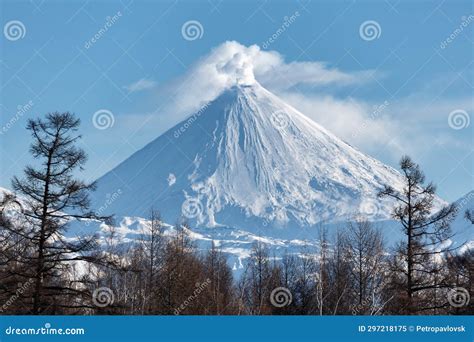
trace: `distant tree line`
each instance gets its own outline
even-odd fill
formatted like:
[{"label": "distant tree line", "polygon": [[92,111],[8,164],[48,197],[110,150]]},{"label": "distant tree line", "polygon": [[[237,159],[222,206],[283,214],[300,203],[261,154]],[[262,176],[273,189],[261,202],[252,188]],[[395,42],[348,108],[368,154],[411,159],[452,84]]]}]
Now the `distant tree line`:
[{"label": "distant tree line", "polygon": [[[300,253],[275,257],[264,243],[255,243],[237,279],[226,256],[214,242],[208,251],[200,251],[190,237],[191,228],[185,220],[176,223],[172,233],[165,229],[158,210],[151,209],[148,219],[137,239],[128,243],[121,242],[111,217],[98,216],[90,207],[89,194],[96,186],[75,178],[75,172],[82,169],[86,161],[86,154],[77,146],[80,136],[77,132],[80,122],[71,113],[50,113],[43,119],[29,120],[27,127],[33,139],[30,151],[36,162],[34,166],[26,166],[23,178],[14,177],[12,184],[17,195],[5,194],[0,202],[0,314],[59,314],[88,315],[92,314],[123,315],[307,315],[474,314],[474,271],[474,249],[461,249],[449,243],[452,236],[450,224],[458,210],[454,205],[447,206],[433,215],[435,200],[435,185],[426,182],[422,170],[408,157],[403,157],[400,166],[405,183],[401,191],[387,185],[378,196],[392,198],[395,204],[392,215],[398,222],[404,237],[395,247],[387,248],[381,228],[361,217],[343,224],[331,238],[325,228],[316,229],[317,252],[302,246]],[[72,220],[92,219],[103,221],[107,228],[102,237],[95,235],[66,236]],[[472,210],[465,213],[466,219],[473,221]]]}]

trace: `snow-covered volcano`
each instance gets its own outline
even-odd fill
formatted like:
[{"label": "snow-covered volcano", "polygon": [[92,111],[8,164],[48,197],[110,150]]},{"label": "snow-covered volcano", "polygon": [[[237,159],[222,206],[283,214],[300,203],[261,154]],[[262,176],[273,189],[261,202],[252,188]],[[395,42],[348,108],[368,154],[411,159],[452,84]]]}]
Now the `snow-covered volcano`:
[{"label": "snow-covered volcano", "polygon": [[402,186],[401,175],[394,169],[360,152],[302,114],[257,83],[253,81],[251,85],[236,85],[134,154],[98,180],[98,190],[94,195],[95,207],[105,214],[146,217],[151,207],[161,211],[165,221],[172,222],[184,215],[200,226],[225,226],[243,228],[266,226],[313,226],[321,222],[335,222],[361,214],[373,220],[388,219],[392,208],[391,202],[378,200],[376,193],[387,183],[398,189]]}]

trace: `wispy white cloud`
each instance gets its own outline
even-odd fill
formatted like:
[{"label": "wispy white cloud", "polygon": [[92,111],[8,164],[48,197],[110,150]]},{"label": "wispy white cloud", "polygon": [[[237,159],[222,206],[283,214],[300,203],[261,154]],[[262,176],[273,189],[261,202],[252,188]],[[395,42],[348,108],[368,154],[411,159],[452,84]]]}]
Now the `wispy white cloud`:
[{"label": "wispy white cloud", "polygon": [[128,85],[123,87],[125,89],[130,93],[137,92],[153,88],[158,84],[155,81],[148,79],[143,78],[139,80]]},{"label": "wispy white cloud", "polygon": [[162,107],[161,113],[172,113],[173,119],[179,121],[196,110],[205,103],[214,99],[223,91],[237,83],[242,84],[252,83],[256,80],[264,86],[271,90],[286,90],[298,85],[310,85],[314,87],[323,86],[344,86],[363,83],[368,81],[373,72],[369,70],[356,72],[345,72],[321,62],[286,62],[281,54],[275,51],[262,51],[256,44],[248,47],[234,41],[229,41],[220,45],[189,68],[185,75],[173,80],[159,90],[162,98],[173,99]]},{"label": "wispy white cloud", "polygon": [[383,141],[390,145],[391,149],[394,153],[398,153],[397,149],[401,148],[400,143],[394,135],[394,132],[400,131],[400,123],[393,119],[389,114],[392,104],[387,101],[382,102],[379,104],[373,104],[352,98],[340,99],[328,94],[324,95],[314,95],[302,94],[294,92],[277,92],[277,94],[288,103],[344,140],[354,146],[362,149],[367,152],[375,152],[375,150]]},{"label": "wispy white cloud", "polygon": [[[196,111],[206,103],[216,98],[221,92],[237,83],[246,84],[257,81],[309,117],[325,127],[347,142],[365,152],[378,157],[385,156],[384,161],[396,161],[403,154],[420,154],[433,146],[429,142],[442,144],[460,143],[450,135],[455,133],[447,125],[447,117],[450,111],[459,108],[472,111],[472,100],[466,99],[433,98],[433,91],[428,97],[425,91],[402,98],[372,102],[354,97],[340,98],[331,93],[334,87],[349,86],[357,86],[385,76],[370,70],[347,72],[318,61],[304,62],[286,62],[282,55],[275,51],[263,51],[256,45],[247,47],[236,42],[224,42],[191,66],[185,74],[157,88],[155,97],[161,101],[155,109],[143,115],[143,121],[136,118],[141,114],[133,114],[127,122],[127,128],[139,122],[147,122],[141,129],[150,128],[154,137],[176,124]],[[315,91],[310,93],[298,91],[299,85],[310,85]],[[435,142],[432,136],[434,130],[426,128],[431,125],[439,127]]]},{"label": "wispy white cloud", "polygon": [[267,85],[274,89],[289,89],[298,85],[310,85],[314,87],[331,85],[338,86],[343,86],[363,83],[370,81],[370,76],[376,73],[370,70],[350,73],[341,71],[335,68],[330,68],[326,63],[318,62],[297,62],[285,63],[281,57],[279,61],[273,65],[268,65],[264,68],[255,69],[256,77],[262,85]]},{"label": "wispy white cloud", "polygon": [[446,149],[467,150],[471,149],[465,136],[450,128],[448,121],[449,113],[457,108],[461,108],[469,112],[474,112],[474,104],[470,98],[455,98],[435,99],[427,97],[425,93],[413,94],[406,98],[384,100],[378,103],[351,98],[341,99],[328,94],[324,95],[311,95],[294,92],[275,92],[283,99],[309,117],[334,133],[342,139],[365,152],[378,157],[383,157],[387,161],[395,162],[404,154],[409,154],[415,157],[432,151],[434,147],[442,147]]}]

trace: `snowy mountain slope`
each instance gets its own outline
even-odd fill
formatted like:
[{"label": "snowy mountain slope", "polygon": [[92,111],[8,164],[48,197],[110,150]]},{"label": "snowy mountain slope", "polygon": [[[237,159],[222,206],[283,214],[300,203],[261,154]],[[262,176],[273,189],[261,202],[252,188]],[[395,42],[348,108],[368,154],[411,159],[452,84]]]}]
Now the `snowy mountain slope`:
[{"label": "snowy mountain slope", "polygon": [[[272,256],[278,259],[286,255],[292,255],[301,256],[305,253],[312,254],[318,252],[318,233],[313,229],[298,230],[297,235],[292,229],[278,229],[268,226],[256,232],[251,232],[247,230],[227,227],[220,227],[216,229],[209,229],[205,227],[193,227],[192,230],[187,230],[187,234],[200,250],[207,251],[213,242],[228,257],[229,265],[233,268],[235,277],[239,277],[244,270],[244,266],[255,242],[260,242],[266,245]],[[458,208],[456,217],[451,225],[454,235],[450,242],[451,247],[461,247],[455,250],[462,253],[468,249],[474,249],[474,226],[463,217],[466,209],[474,209],[474,190],[454,202]],[[134,242],[139,237],[144,226],[150,223],[146,219],[135,217],[124,217],[115,224],[119,241],[125,244]],[[405,241],[406,237],[403,233],[399,223],[392,220],[375,223],[376,227],[382,230],[385,242],[389,248],[399,241]],[[105,223],[96,221],[86,220],[86,222],[74,222],[70,234],[92,234],[97,233],[101,236],[106,235],[109,228]],[[334,241],[338,229],[343,228],[344,224],[326,224],[320,226],[327,229],[329,241]],[[163,223],[164,236],[171,236],[175,231],[172,225]]]},{"label": "snowy mountain slope", "polygon": [[[270,251],[272,256],[279,258],[286,254],[300,255],[304,253],[316,253],[318,248],[317,233],[311,229],[301,230],[296,234],[288,229],[275,229],[269,226],[253,233],[248,230],[225,227],[220,227],[216,229],[209,229],[205,227],[194,227],[187,232],[189,236],[200,250],[205,251],[210,247],[212,242],[217,246],[227,255],[229,262],[237,277],[243,272],[243,266],[250,254],[253,244],[258,241],[264,243]],[[467,208],[474,208],[474,191],[472,191],[455,202],[458,206],[458,214],[452,225],[453,230],[456,234],[453,241],[456,246],[464,245],[458,251],[462,252],[469,248],[474,248],[474,226],[464,219],[464,213]],[[115,223],[118,240],[125,244],[134,242],[142,233],[144,225],[148,224],[148,220],[138,217],[123,217]],[[98,234],[103,240],[110,228],[105,223],[93,220],[84,220],[80,221],[71,221],[70,228],[65,233],[67,238],[73,239],[78,236]],[[379,222],[378,227],[383,230],[386,244],[390,246],[394,243],[404,239],[399,224],[393,221]],[[328,231],[330,240],[332,240],[340,224],[324,224]],[[170,224],[164,223],[164,235],[168,236],[174,233],[174,227]],[[7,193],[12,193],[8,190],[0,187],[0,199]],[[109,201],[116,197],[112,196]]]},{"label": "snowy mountain slope", "polygon": [[453,238],[460,244],[466,243],[466,246],[462,249],[469,248],[474,249],[474,225],[465,218],[465,210],[474,210],[474,190],[463,196],[455,202],[454,202],[457,207],[457,211],[456,216],[451,225],[453,232],[457,235]]},{"label": "snowy mountain slope", "polygon": [[[20,199],[16,198],[14,202],[8,202],[2,209],[3,215],[7,215],[6,216],[9,220],[13,220],[17,219],[18,215],[20,215],[22,211],[25,206],[25,201],[20,198]],[[8,196],[13,196],[14,194],[13,192],[5,188],[1,187],[0,188],[0,201],[4,201],[7,195]]]},{"label": "snowy mountain slope", "polygon": [[[169,130],[98,180],[98,191],[94,196],[95,207],[107,205],[102,214],[115,214],[119,217],[128,216],[146,217],[151,207],[160,210],[165,221],[173,222],[183,214],[197,225],[207,227],[225,226],[246,229],[271,227],[310,227],[322,222],[336,222],[361,214],[372,220],[389,219],[392,202],[375,197],[385,183],[399,189],[402,185],[401,176],[396,170],[362,153],[341,140],[287,104],[255,82],[250,85],[236,85],[184,121]],[[120,195],[108,200],[120,190]],[[445,202],[438,200],[439,206]]]},{"label": "snowy mountain slope", "polygon": [[3,196],[6,194],[10,194],[13,193],[9,190],[5,188],[1,187],[0,188],[0,199],[3,199]]}]

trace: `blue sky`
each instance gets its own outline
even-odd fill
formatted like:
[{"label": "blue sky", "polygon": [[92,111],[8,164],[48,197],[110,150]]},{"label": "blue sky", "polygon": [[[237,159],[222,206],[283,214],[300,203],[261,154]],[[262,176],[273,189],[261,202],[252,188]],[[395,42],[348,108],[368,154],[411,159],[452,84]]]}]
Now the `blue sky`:
[{"label": "blue sky", "polygon": [[[31,161],[28,154],[29,136],[24,127],[27,120],[51,111],[72,111],[82,119],[83,147],[90,156],[83,177],[93,180],[108,171],[211,98],[226,85],[211,77],[202,77],[189,81],[192,75],[205,75],[206,68],[237,54],[253,69],[258,81],[297,108],[354,146],[394,167],[402,154],[408,153],[421,164],[429,179],[437,183],[440,196],[449,201],[455,200],[474,188],[473,94],[474,78],[473,50],[474,10],[470,1],[196,1],[2,1],[0,22],[4,29],[1,37],[0,154],[0,186],[9,188],[12,176],[20,173],[25,165]],[[92,119],[97,112],[113,116],[113,125],[98,130]],[[183,35],[183,24],[196,20],[197,37]]]}]

